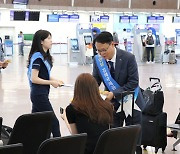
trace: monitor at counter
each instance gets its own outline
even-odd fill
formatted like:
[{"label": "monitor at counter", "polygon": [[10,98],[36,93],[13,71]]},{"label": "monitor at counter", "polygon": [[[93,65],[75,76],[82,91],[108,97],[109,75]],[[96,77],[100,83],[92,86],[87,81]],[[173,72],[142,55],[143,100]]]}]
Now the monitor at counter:
[{"label": "monitor at counter", "polygon": [[75,49],[76,51],[79,50],[78,39],[70,39],[71,49],[72,50],[74,51]]},{"label": "monitor at counter", "polygon": [[86,45],[93,43],[92,42],[92,36],[88,35],[86,36],[84,36],[84,40]]}]

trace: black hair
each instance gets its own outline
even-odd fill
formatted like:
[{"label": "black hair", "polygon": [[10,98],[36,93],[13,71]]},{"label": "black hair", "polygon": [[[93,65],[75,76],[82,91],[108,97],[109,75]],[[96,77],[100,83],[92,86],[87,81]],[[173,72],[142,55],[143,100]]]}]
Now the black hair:
[{"label": "black hair", "polygon": [[110,44],[113,40],[113,37],[111,33],[106,31],[101,32],[98,36],[97,36],[95,41],[99,43],[103,43],[102,44],[106,43]]},{"label": "black hair", "polygon": [[97,33],[97,31],[98,30],[94,29],[93,32]]},{"label": "black hair", "polygon": [[35,52],[40,52],[43,56],[46,61],[47,59],[50,64],[52,67],[53,62],[52,59],[52,55],[51,57],[49,49],[45,53],[42,47],[41,41],[43,41],[50,35],[51,37],[51,33],[49,31],[45,30],[38,30],[34,35],[31,48],[28,59],[27,63],[28,61],[27,67],[29,67],[30,61],[30,60],[32,56]]}]

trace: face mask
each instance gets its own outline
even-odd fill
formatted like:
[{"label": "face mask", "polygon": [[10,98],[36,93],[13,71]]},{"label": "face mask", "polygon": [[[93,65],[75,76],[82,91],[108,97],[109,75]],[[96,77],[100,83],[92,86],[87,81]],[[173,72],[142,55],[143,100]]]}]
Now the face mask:
[{"label": "face mask", "polygon": [[148,33],[148,36],[151,36],[152,34],[153,33]]}]

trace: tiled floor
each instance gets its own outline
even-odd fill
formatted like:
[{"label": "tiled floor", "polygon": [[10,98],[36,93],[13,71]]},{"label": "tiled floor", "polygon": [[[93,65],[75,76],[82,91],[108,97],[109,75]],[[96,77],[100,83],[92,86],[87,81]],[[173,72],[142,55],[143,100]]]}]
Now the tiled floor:
[{"label": "tiled floor", "polygon": [[[27,78],[26,74],[27,70],[26,65],[27,56],[26,53],[24,57],[16,56],[6,58],[13,60],[7,69],[3,70],[0,74],[0,114],[3,118],[3,124],[8,125],[12,127],[14,123],[18,116],[22,114],[31,112],[31,103],[29,97],[29,87]],[[145,88],[149,86],[149,77],[160,77],[165,97],[164,111],[168,113],[168,124],[174,123],[176,117],[178,113],[180,106],[180,61],[176,64],[139,64],[140,87]],[[70,65],[67,64],[67,54],[54,54],[54,66],[52,72],[52,76],[62,80],[66,83],[73,84],[76,78],[80,73],[85,72],[92,73],[92,65],[86,65],[82,66]],[[62,135],[69,135],[69,132],[63,121],[60,117],[59,112],[59,108],[60,106],[64,108],[69,104],[71,99],[73,96],[73,88],[67,87],[55,88],[51,87],[50,99],[56,113],[60,121]],[[172,138],[168,139],[168,145],[165,151],[166,154],[176,154],[180,153],[180,145],[177,146],[177,152],[171,152],[172,145],[176,140]],[[147,151],[144,151],[144,154],[153,154],[155,148],[147,147]],[[162,153],[160,149],[158,153]]]}]

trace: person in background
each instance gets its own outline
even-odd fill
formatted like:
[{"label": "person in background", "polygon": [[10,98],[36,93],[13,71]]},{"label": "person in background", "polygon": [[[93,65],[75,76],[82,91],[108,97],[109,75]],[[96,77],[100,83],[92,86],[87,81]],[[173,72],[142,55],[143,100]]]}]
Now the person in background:
[{"label": "person in background", "polygon": [[[50,49],[52,46],[52,37],[50,32],[45,30],[38,30],[35,34],[33,40],[31,48],[28,59],[28,75],[30,86],[30,96],[32,103],[32,113],[37,112],[49,111],[53,111],[54,112],[51,104],[49,100],[50,85],[51,85],[55,88],[56,88],[62,85],[64,83],[62,81],[55,79],[51,77],[50,72],[53,65],[53,60],[51,55],[50,54]],[[53,137],[57,137],[61,136],[60,131],[59,122],[57,118],[54,113],[54,116],[52,124],[52,131]]]},{"label": "person in background", "polygon": [[98,34],[97,35],[97,30],[95,29],[93,29],[93,58],[96,54],[97,56],[97,50],[95,44],[95,40]]},{"label": "person in background", "polygon": [[95,79],[91,74],[87,73],[81,73],[77,78],[75,84],[74,92],[74,96],[72,101],[70,105],[68,105],[66,109],[66,113],[64,117],[65,122],[68,121],[71,134],[83,133],[87,133],[87,142],[85,150],[85,154],[93,154],[95,147],[99,137],[105,130],[109,129],[111,124],[112,124],[113,118],[113,107],[111,103],[109,101],[103,100],[100,94],[98,85]]},{"label": "person in background", "polygon": [[128,35],[127,37],[127,32],[126,28],[123,29],[122,38],[123,36],[125,50],[127,51],[127,41]]},{"label": "person in background", "polygon": [[[100,87],[102,80],[105,86],[105,87],[109,92],[107,99],[113,103],[115,111],[113,122],[114,122],[114,127],[118,127],[123,126],[123,122],[125,121],[127,125],[131,125],[133,120],[133,124],[141,124],[142,116],[142,112],[141,112],[144,107],[144,100],[141,91],[139,87],[139,77],[137,65],[134,55],[130,53],[120,49],[116,47],[117,48],[114,47],[113,38],[112,34],[106,31],[104,31],[97,36],[95,45],[99,54],[94,57],[93,70],[93,75],[97,82]],[[126,115],[127,111],[128,110],[121,111],[120,102],[119,104],[120,98],[119,100],[120,93],[124,92],[125,91],[135,91],[135,99],[134,110],[133,112],[134,114],[132,119],[131,113]],[[140,146],[141,144],[141,136],[139,136],[139,139],[137,144],[136,153],[138,154],[142,154],[142,150]]]},{"label": "person in background", "polygon": [[118,47],[119,42],[118,35],[116,32],[113,32],[113,40],[115,48],[117,45]]},{"label": "person in background", "polygon": [[150,52],[151,54],[151,63],[155,63],[154,62],[154,50],[155,44],[156,40],[155,42],[155,37],[152,33],[152,30],[148,30],[147,35],[145,38],[145,42],[147,55],[147,64],[149,64],[150,62]]},{"label": "person in background", "polygon": [[24,55],[24,36],[22,31],[20,31],[19,35],[18,33],[18,37],[19,51],[19,55],[25,56]]},{"label": "person in background", "polygon": [[4,59],[4,53],[2,41],[2,39],[0,36],[0,71],[1,73],[1,68],[3,68],[3,69],[7,67],[8,65],[8,61]]}]

